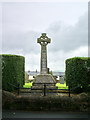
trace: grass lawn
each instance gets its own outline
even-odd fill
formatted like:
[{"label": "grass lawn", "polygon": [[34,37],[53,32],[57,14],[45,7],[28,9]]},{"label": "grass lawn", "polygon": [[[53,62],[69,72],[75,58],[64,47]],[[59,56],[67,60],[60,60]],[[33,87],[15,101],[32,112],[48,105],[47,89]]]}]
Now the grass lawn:
[{"label": "grass lawn", "polygon": [[64,84],[57,83],[56,86],[58,86],[58,89],[68,89],[68,85],[67,87],[65,82]]},{"label": "grass lawn", "polygon": [[32,82],[30,83],[24,83],[26,84],[22,86],[25,88],[31,88],[32,84]]},{"label": "grass lawn", "polygon": [[[58,86],[58,89],[68,89],[68,85],[67,87],[65,82],[64,84],[57,83],[56,86]],[[30,83],[24,83],[26,84],[22,86],[25,88],[31,88],[32,84],[32,82]]]}]

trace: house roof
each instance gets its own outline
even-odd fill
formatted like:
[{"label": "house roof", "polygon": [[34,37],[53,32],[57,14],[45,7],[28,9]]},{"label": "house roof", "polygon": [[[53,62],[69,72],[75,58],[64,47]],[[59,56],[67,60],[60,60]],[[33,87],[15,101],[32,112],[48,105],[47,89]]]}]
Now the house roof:
[{"label": "house roof", "polygon": [[[32,76],[39,75],[41,73],[38,71],[26,71],[27,74]],[[54,76],[61,76],[65,75],[65,72],[53,72],[55,71],[52,72]]]},{"label": "house roof", "polygon": [[56,76],[61,76],[65,75],[65,72],[53,72],[53,75]]}]

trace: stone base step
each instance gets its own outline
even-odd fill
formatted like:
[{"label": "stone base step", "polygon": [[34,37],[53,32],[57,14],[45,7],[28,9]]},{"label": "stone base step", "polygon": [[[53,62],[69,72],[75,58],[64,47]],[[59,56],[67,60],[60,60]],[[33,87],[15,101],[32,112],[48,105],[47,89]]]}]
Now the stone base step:
[{"label": "stone base step", "polygon": [[48,84],[52,83],[50,84],[56,84],[56,82],[53,76],[49,74],[44,74],[46,75],[43,74],[39,74],[41,75],[37,75],[35,78],[33,83],[38,83],[36,84],[41,83],[41,84],[44,83],[50,83]]},{"label": "stone base step", "polygon": [[[44,86],[40,85],[36,85],[38,86],[33,86],[32,85],[31,90],[36,89],[38,89],[41,90],[39,89],[43,90],[44,88]],[[45,89],[49,89],[54,90],[52,89],[57,89],[57,86],[46,86]]]}]

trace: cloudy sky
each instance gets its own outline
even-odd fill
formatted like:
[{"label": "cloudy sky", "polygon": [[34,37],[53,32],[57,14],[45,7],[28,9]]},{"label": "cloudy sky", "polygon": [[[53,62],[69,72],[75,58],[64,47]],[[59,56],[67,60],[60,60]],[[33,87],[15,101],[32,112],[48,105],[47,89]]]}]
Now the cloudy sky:
[{"label": "cloudy sky", "polygon": [[65,59],[77,56],[84,57],[88,56],[88,2],[37,2],[28,2],[30,3],[25,2],[21,3],[21,2],[10,3],[12,2],[6,3],[5,2],[0,4],[0,26],[2,26],[2,50],[0,50],[0,53],[9,54],[14,54],[21,55],[25,56],[25,70],[40,70],[40,46],[37,42],[37,38],[40,37],[41,33],[45,32],[50,39],[51,37],[51,43],[47,45],[48,53],[48,67],[53,71],[65,71]]}]

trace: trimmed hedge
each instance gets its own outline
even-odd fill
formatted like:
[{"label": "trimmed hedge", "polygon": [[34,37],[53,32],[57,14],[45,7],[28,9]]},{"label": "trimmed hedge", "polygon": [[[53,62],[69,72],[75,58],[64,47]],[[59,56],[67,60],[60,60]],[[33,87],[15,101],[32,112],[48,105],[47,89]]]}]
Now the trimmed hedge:
[{"label": "trimmed hedge", "polygon": [[75,57],[73,58],[67,59],[66,62],[66,68],[65,72],[66,84],[71,88],[76,88],[76,89],[81,87],[84,91],[87,91],[89,87],[90,83],[89,79],[90,81],[90,57]]},{"label": "trimmed hedge", "polygon": [[31,93],[31,95],[28,95],[28,97],[23,96],[19,97],[16,95],[12,93],[6,91],[2,91],[2,109],[9,110],[16,110],[33,111],[61,111],[66,112],[64,111],[70,112],[68,111],[77,112],[88,112],[90,105],[89,107],[88,102],[90,98],[87,93],[83,93],[76,95],[72,95],[72,97],[68,97],[67,95],[62,96],[61,94],[49,94],[46,96],[41,95],[43,94],[35,94]]},{"label": "trimmed hedge", "polygon": [[25,58],[22,56],[14,55],[3,54],[1,55],[0,56],[1,60],[2,58],[2,89],[4,90],[11,91],[15,90],[15,88],[7,84],[9,83],[14,85],[17,86],[18,84],[19,83],[21,87],[23,86],[25,79],[25,72],[24,68],[25,70],[24,66],[25,62]]}]

